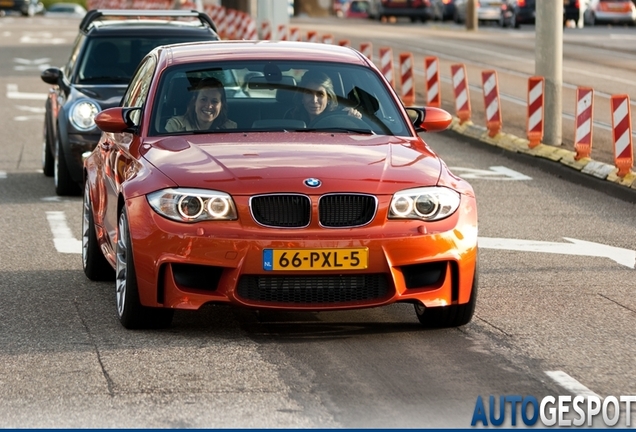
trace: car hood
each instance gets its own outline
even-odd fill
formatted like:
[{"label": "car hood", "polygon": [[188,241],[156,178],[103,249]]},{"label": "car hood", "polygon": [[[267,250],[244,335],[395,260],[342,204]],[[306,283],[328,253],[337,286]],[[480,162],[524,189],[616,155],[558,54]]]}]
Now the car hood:
[{"label": "car hood", "polygon": [[87,97],[96,101],[97,101],[102,109],[110,108],[119,105],[120,102],[126,90],[126,85],[119,85],[115,86],[107,85],[76,85],[74,87],[75,93],[74,98],[79,99],[83,97]]},{"label": "car hood", "polygon": [[234,133],[180,137],[169,137],[145,143],[141,150],[144,157],[179,186],[220,190],[237,195],[266,193],[277,191],[296,193],[309,193],[313,190],[304,184],[305,179],[314,178],[321,181],[320,193],[349,191],[377,194],[390,194],[403,189],[437,184],[440,175],[441,161],[419,138],[321,133],[263,133],[247,134]]}]

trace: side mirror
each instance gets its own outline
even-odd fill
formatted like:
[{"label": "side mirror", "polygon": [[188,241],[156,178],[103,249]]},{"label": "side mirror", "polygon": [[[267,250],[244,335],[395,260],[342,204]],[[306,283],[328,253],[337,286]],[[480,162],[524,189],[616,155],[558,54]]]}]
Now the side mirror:
[{"label": "side mirror", "polygon": [[96,115],[95,122],[100,130],[111,133],[119,133],[128,132],[132,133],[136,131],[137,127],[135,119],[138,119],[141,109],[140,107],[131,108],[113,107],[102,111]]},{"label": "side mirror", "polygon": [[443,109],[432,107],[407,107],[406,109],[412,124],[415,128],[416,132],[439,132],[447,129],[450,125],[452,121],[452,115]]},{"label": "side mirror", "polygon": [[61,69],[54,67],[44,70],[41,74],[41,79],[46,83],[52,85],[59,85],[60,82],[63,75]]}]

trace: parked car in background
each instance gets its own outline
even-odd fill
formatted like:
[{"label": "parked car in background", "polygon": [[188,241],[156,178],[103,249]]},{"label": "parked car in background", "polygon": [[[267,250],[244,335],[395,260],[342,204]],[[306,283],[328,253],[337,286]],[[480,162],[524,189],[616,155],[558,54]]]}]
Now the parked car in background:
[{"label": "parked car in background", "polygon": [[369,0],[369,17],[373,19],[380,20],[389,17],[407,17],[413,22],[419,21],[424,22],[433,19],[433,8],[430,0]]},{"label": "parked car in background", "polygon": [[86,9],[82,6],[78,4],[74,3],[62,3],[54,3],[46,10],[45,15],[48,16],[80,17],[82,17],[87,13]]},{"label": "parked car in background", "polygon": [[563,22],[565,26],[569,21],[573,21],[577,27],[583,26],[584,22],[584,12],[586,9],[588,0],[563,0]]},{"label": "parked car in background", "polygon": [[[500,24],[502,19],[503,13],[501,6],[502,2],[501,0],[480,0],[476,2],[477,10],[476,10],[478,22],[479,24],[490,23],[495,23]],[[466,19],[467,0],[455,0],[455,15],[453,19],[457,23],[464,23]]]},{"label": "parked car in background", "polygon": [[24,16],[32,16],[43,13],[44,7],[42,3],[38,0],[0,0],[0,16],[6,14],[6,12],[12,11],[17,12]]},{"label": "parked car in background", "polygon": [[68,61],[63,68],[50,68],[42,72],[41,77],[43,81],[54,86],[49,93],[45,106],[43,149],[43,171],[45,175],[54,177],[56,194],[61,195],[77,195],[81,192],[82,180],[82,155],[93,150],[101,134],[94,121],[95,115],[100,111],[118,104],[140,60],[156,46],[174,43],[219,39],[213,21],[204,13],[175,10],[164,11],[158,10],[91,10],[83,18]]},{"label": "parked car in background", "polygon": [[[225,41],[184,44],[158,47],[143,60],[120,105],[100,112],[94,120],[103,132],[98,145],[86,159],[82,238],[84,272],[90,280],[115,279],[116,309],[121,324],[127,328],[170,326],[175,309],[196,310],[208,302],[261,310],[324,311],[377,307],[400,302],[413,304],[417,318],[426,327],[456,327],[471,321],[477,296],[477,211],[475,194],[469,183],[454,175],[418,134],[445,130],[453,119],[447,111],[431,107],[405,107],[374,63],[352,48],[305,42]],[[198,114],[226,112],[218,128],[172,129],[194,95]],[[222,91],[230,77],[239,77],[250,91],[240,96]]]},{"label": "parked car in background", "polygon": [[455,13],[455,0],[432,0],[433,15],[433,19],[438,21],[442,21],[453,20]]},{"label": "parked car in background", "polygon": [[536,0],[504,0],[501,5],[501,9],[502,11],[500,25],[503,27],[519,28],[523,24],[535,24],[536,4]]},{"label": "parked car in background", "polygon": [[369,18],[369,0],[351,0],[343,5],[343,18]]},{"label": "parked car in background", "polygon": [[601,23],[608,24],[626,24],[632,26],[636,24],[636,5],[630,0],[591,0],[584,14],[584,21],[586,25],[593,25]]}]

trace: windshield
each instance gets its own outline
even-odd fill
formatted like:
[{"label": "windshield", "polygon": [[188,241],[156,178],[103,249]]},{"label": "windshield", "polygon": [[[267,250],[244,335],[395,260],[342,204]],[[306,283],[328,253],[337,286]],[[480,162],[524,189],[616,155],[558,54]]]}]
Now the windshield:
[{"label": "windshield", "polygon": [[358,134],[373,134],[410,136],[410,130],[388,89],[377,73],[369,68],[336,63],[289,61],[254,61],[199,64],[172,67],[163,73],[152,113],[150,135],[259,131],[327,131]]},{"label": "windshield", "polygon": [[159,38],[155,36],[143,37],[128,37],[97,37],[88,39],[80,62],[74,78],[74,84],[128,84],[136,68],[143,57],[155,47],[168,44],[197,41],[202,38],[188,37],[171,37]]}]

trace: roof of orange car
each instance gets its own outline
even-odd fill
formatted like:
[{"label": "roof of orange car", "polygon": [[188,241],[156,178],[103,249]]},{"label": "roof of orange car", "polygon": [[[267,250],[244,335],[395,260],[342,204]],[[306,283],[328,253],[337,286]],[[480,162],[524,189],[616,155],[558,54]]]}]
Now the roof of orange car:
[{"label": "roof of orange car", "polygon": [[354,49],[329,44],[302,42],[278,41],[243,41],[233,40],[231,41],[213,41],[197,42],[174,45],[164,51],[164,55],[171,55],[173,63],[186,63],[209,60],[212,56],[218,60],[252,60],[256,59],[297,60],[302,59],[307,60],[340,62],[352,64],[367,64],[368,62],[365,57]]}]

